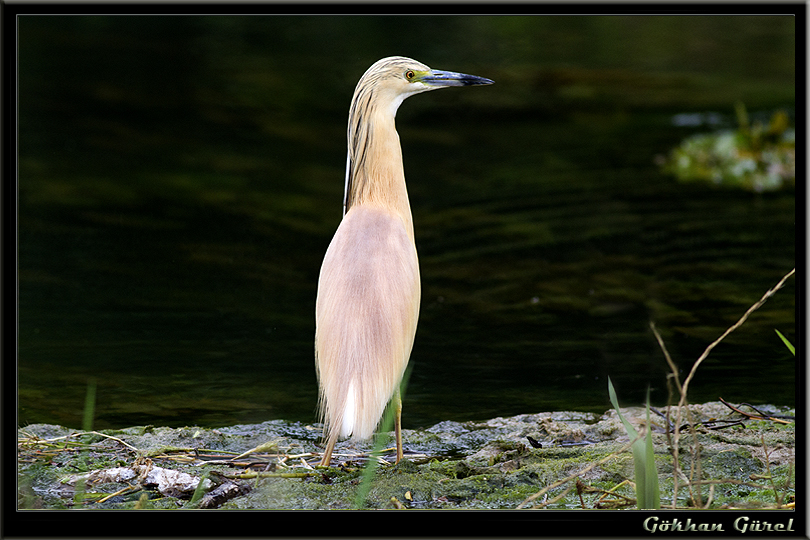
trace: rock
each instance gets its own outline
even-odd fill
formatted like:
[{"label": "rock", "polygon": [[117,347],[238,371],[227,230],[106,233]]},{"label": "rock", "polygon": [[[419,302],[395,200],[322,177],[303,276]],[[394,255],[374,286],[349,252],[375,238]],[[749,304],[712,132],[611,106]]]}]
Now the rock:
[{"label": "rock", "polygon": [[[146,504],[208,508],[393,508],[434,508],[515,508],[542,489],[564,480],[547,494],[549,500],[559,497],[549,508],[609,507],[613,504],[632,504],[634,466],[628,437],[614,410],[601,415],[575,412],[538,413],[494,418],[484,422],[442,422],[426,429],[403,430],[406,458],[396,466],[378,466],[367,483],[362,470],[375,441],[338,443],[332,468],[315,469],[320,456],[320,426],[278,420],[213,429],[199,428],[135,427],[70,438],[74,446],[54,449],[54,439],[66,440],[70,429],[49,425],[28,425],[18,433],[20,499],[26,507],[61,508],[72,506],[75,489],[66,489],[59,479],[84,480],[94,491],[87,493],[88,504],[106,508],[131,508],[143,493],[161,493],[164,499]],[[696,422],[716,421],[681,430],[679,446],[679,507],[693,502],[681,499],[691,493],[687,485],[692,466],[700,466],[702,480],[714,480],[712,507],[761,507],[775,504],[773,485],[778,486],[782,503],[789,501],[795,490],[795,423],[743,419],[739,424],[721,429],[718,420],[743,418],[720,402],[688,406]],[[667,421],[654,414],[653,440],[663,506],[671,503],[674,488],[673,435],[666,435]],[[621,411],[634,425],[643,425],[646,415],[643,408],[628,408]],[[123,482],[140,484],[140,492],[108,499],[102,497],[120,490]],[[216,480],[203,480],[206,493],[197,503],[188,501],[206,473]],[[614,489],[624,498],[612,502],[604,493]],[[793,411],[761,406],[770,413],[792,415]],[[700,495],[704,504],[709,492],[705,486]],[[381,458],[392,464],[395,457],[390,453]],[[361,489],[368,495],[356,501]],[[670,410],[670,423],[675,421],[674,410]],[[773,480],[762,480],[768,471]]]}]

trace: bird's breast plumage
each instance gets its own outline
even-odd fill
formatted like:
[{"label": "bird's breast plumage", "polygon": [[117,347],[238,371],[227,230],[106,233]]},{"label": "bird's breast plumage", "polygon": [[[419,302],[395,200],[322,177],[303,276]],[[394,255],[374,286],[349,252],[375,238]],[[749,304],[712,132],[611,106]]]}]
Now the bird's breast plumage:
[{"label": "bird's breast plumage", "polygon": [[420,292],[419,273],[416,250],[405,222],[394,213],[369,205],[356,205],[348,211],[329,246],[321,269],[316,306],[316,357],[327,424],[340,428],[342,437],[352,434],[361,439],[372,434],[384,409],[397,387],[407,364],[413,343],[418,316]]}]

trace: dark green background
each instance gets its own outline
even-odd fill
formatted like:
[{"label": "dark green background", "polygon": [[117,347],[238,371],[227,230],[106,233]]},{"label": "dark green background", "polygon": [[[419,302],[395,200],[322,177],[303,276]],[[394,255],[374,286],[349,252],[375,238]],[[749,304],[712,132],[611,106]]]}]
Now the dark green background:
[{"label": "dark green background", "polygon": [[[219,425],[281,418],[314,422],[317,390],[313,358],[314,304],[319,264],[341,216],[347,113],[354,85],[365,69],[380,57],[405,54],[437,68],[489,77],[496,85],[434,92],[405,101],[397,116],[414,219],[423,283],[422,311],[404,403],[404,427],[549,410],[606,410],[609,375],[623,404],[641,404],[649,384],[654,404],[667,403],[666,362],[648,326],[654,320],[684,375],[703,350],[795,265],[795,193],[791,190],[761,194],[679,183],[659,171],[656,161],[687,135],[735,125],[734,102],[743,101],[756,121],[782,108],[793,114],[795,95],[795,18],[787,16],[380,17],[188,16],[24,16],[19,21],[19,421],[80,425],[87,381],[97,379],[96,428],[138,424]],[[690,390],[691,401],[726,400],[794,405],[796,363],[773,329],[795,340],[794,279],[717,348],[701,368]],[[675,114],[712,112],[721,124],[676,126]]]}]

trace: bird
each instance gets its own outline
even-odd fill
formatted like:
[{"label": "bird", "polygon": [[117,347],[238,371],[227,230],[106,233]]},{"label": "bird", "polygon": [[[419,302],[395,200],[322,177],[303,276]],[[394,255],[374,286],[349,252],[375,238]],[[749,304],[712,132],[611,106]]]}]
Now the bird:
[{"label": "bird", "polygon": [[372,437],[388,404],[393,405],[397,463],[403,458],[401,431],[401,398],[399,388],[413,347],[420,307],[421,287],[412,216],[406,186],[400,141],[395,125],[396,111],[406,97],[438,88],[493,84],[492,80],[472,75],[432,69],[418,61],[402,56],[392,56],[377,61],[362,75],[355,89],[350,106],[347,133],[348,145],[342,219],[325,253],[319,275],[316,300],[315,359],[319,390],[318,405],[325,443],[321,465],[329,467],[336,441],[349,436],[355,441]]}]

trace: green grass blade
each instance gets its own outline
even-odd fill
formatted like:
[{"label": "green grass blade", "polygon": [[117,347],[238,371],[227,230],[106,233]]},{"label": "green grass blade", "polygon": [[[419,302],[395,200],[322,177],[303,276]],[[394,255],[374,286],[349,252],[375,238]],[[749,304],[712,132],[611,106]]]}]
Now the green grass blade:
[{"label": "green grass blade", "polygon": [[[83,413],[82,426],[83,431],[87,432],[92,431],[93,427],[94,412],[96,397],[96,382],[95,378],[89,378],[87,385],[86,395]],[[75,506],[81,507],[84,505],[86,486],[84,480],[78,480],[75,485],[75,489],[73,501]],[[83,448],[80,453],[78,461],[86,468],[87,449]]]},{"label": "green grass blade", "polygon": [[645,507],[655,509],[660,509],[660,492],[654,454],[654,449],[652,439],[652,424],[650,418],[649,387],[647,391],[646,410],[647,431],[645,435],[645,471],[646,495]]},{"label": "green grass blade", "polygon": [[655,464],[649,419],[649,405],[647,411],[648,429],[644,440],[640,439],[637,431],[627,419],[621,414],[616,394],[610,378],[608,378],[608,388],[610,400],[632,442],[632,450],[634,462],[637,505],[639,509],[660,509],[660,497],[657,474]]},{"label": "green grass blade", "polygon": [[376,439],[374,447],[364,468],[361,482],[355,497],[354,505],[354,509],[362,509],[365,505],[365,503],[371,488],[371,483],[378,464],[376,456],[389,443],[389,438],[383,434],[391,431],[394,421],[394,407],[388,407],[383,420],[380,425],[379,433]]},{"label": "green grass blade", "polygon": [[620,411],[616,393],[609,377],[608,378],[608,387],[610,400],[613,406],[616,411],[618,416],[629,436],[631,440],[638,438],[638,434],[634,427],[623,416]]},{"label": "green grass blade", "polygon": [[[371,482],[378,464],[377,460],[374,456],[384,449],[389,442],[389,438],[383,435],[391,431],[394,425],[395,407],[391,404],[387,408],[378,430],[379,435],[375,443],[374,447],[367,463],[363,470],[362,479],[355,498],[354,505],[354,509],[362,509],[365,505],[365,503],[371,488]],[[409,366],[404,373],[402,381],[400,385],[400,396],[405,395],[405,389],[411,373],[411,366]]]},{"label": "green grass blade", "polygon": [[199,481],[196,487],[188,506],[192,506],[197,504],[201,499],[205,495],[206,491],[204,486],[205,482],[209,475],[209,472],[205,472]]},{"label": "green grass blade", "polygon": [[777,330],[775,330],[775,331],[790,351],[795,357],[795,348],[788,339]]}]

